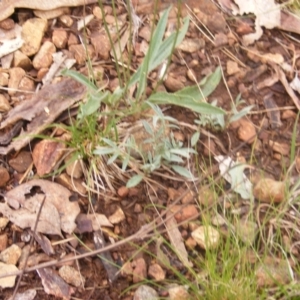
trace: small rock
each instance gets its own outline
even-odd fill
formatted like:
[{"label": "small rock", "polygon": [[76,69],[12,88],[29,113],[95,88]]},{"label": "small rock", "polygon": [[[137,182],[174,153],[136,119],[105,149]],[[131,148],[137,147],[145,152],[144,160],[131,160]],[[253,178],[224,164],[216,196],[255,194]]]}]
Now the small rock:
[{"label": "small rock", "polygon": [[[12,273],[18,271],[18,269],[15,265],[9,264],[7,264],[0,262],[0,276],[7,275],[5,274]],[[0,278],[0,287],[3,288],[10,288],[14,286],[15,284],[16,275],[13,276],[5,277],[4,278]]]},{"label": "small rock", "polygon": [[53,43],[49,41],[45,41],[45,42],[41,47],[38,52],[35,56],[32,63],[34,68],[37,70],[38,70],[42,68],[47,68],[52,64],[53,58],[52,53],[53,55],[56,51],[56,48],[54,44]]},{"label": "small rock", "polygon": [[23,24],[22,29],[22,37],[24,41],[24,43],[22,47],[21,46],[21,51],[27,56],[29,57],[37,53],[40,48],[41,42],[45,32],[47,28],[47,20],[38,18],[33,18],[28,20]]},{"label": "small rock", "polygon": [[9,165],[15,170],[20,173],[22,173],[26,171],[29,167],[31,164],[33,160],[32,159],[31,153],[28,151],[22,151],[18,153],[17,156],[9,160]]},{"label": "small rock", "polygon": [[296,119],[297,115],[294,111],[290,110],[286,110],[284,111],[283,112],[281,118],[282,120],[291,119]]},{"label": "small rock", "polygon": [[214,41],[214,45],[215,47],[219,47],[224,46],[228,44],[228,36],[225,34],[221,32],[216,34],[215,33]]},{"label": "small rock", "polygon": [[9,79],[8,86],[10,90],[8,92],[9,95],[14,95],[17,91],[15,90],[19,89],[19,86],[22,79],[25,75],[25,71],[21,68],[11,68],[9,71],[10,78]]},{"label": "small rock", "polygon": [[[9,221],[9,219],[5,217],[0,217],[0,230],[6,229],[5,228],[7,225]],[[1,178],[1,174],[0,176]]]},{"label": "small rock", "polygon": [[34,164],[37,170],[37,174],[40,176],[50,173],[64,154],[65,145],[66,144],[51,140],[43,140],[41,141],[35,145],[32,156]]},{"label": "small rock", "polygon": [[4,30],[10,30],[14,28],[15,26],[14,20],[10,18],[9,18],[2,20],[0,23],[0,28]]},{"label": "small rock", "polygon": [[80,160],[75,158],[73,155],[74,154],[71,154],[67,156],[64,161],[65,161],[66,167],[66,172],[71,178],[75,178],[78,179],[82,177],[83,173],[82,164]]},{"label": "small rock", "polygon": [[[70,32],[68,40],[68,44],[69,48],[73,45],[77,45],[79,43],[79,39],[78,38],[75,34],[71,33]],[[74,57],[74,54],[73,55]]]},{"label": "small rock", "polygon": [[122,186],[118,189],[117,193],[120,198],[124,198],[128,196],[129,192],[129,188],[125,187],[127,186]]},{"label": "small rock", "polygon": [[0,251],[2,251],[6,249],[7,248],[8,238],[6,233],[1,235],[0,236]]},{"label": "small rock", "polygon": [[57,29],[53,31],[52,36],[52,41],[54,44],[56,48],[60,49],[64,49],[66,47],[68,39],[68,34],[66,30],[61,29]]},{"label": "small rock", "polygon": [[69,47],[69,51],[73,54],[75,59],[78,64],[84,64],[88,56],[89,57],[95,57],[94,48],[92,45],[87,45],[86,50],[84,46],[80,44],[75,44],[77,45],[72,45]]},{"label": "small rock", "polygon": [[14,52],[13,65],[13,67],[17,67],[21,68],[25,70],[29,70],[31,67],[31,61],[28,56],[27,56],[23,53],[20,51],[18,50]]},{"label": "small rock", "polygon": [[3,94],[0,94],[0,112],[6,112],[10,110],[11,108],[11,107],[8,100],[7,99]]},{"label": "small rock", "polygon": [[239,72],[240,70],[237,62],[229,60],[227,62],[227,73],[228,75],[232,75]]},{"label": "small rock", "polygon": [[133,282],[136,283],[140,282],[146,279],[147,273],[147,266],[145,260],[142,258],[136,258],[132,263],[132,265],[134,268],[132,275],[133,273]]},{"label": "small rock", "polygon": [[211,205],[216,202],[217,198],[218,197],[216,193],[208,187],[204,186],[201,186],[198,191],[198,200],[200,204],[206,207]]},{"label": "small rock", "polygon": [[35,289],[29,289],[24,292],[20,293],[16,293],[15,297],[14,298],[14,299],[11,297],[7,299],[9,300],[33,300],[37,298],[35,298],[37,293]]},{"label": "small rock", "polygon": [[165,79],[164,84],[169,91],[171,92],[175,92],[180,90],[184,88],[185,86],[185,84],[178,79],[172,76],[168,75],[166,81]]},{"label": "small rock", "polygon": [[10,178],[10,176],[6,168],[5,168],[1,166],[0,167],[0,187],[4,187],[9,180]]},{"label": "small rock", "polygon": [[177,46],[177,49],[179,49],[183,51],[183,52],[192,53],[193,53],[205,47],[205,40],[200,38],[196,39],[186,38]]},{"label": "small rock", "polygon": [[134,294],[133,300],[158,300],[159,298],[158,294],[153,288],[146,285],[140,285],[137,289]]},{"label": "small rock", "polygon": [[184,221],[193,217],[195,217],[198,215],[198,211],[196,206],[194,205],[175,205],[171,207],[171,212],[175,213],[175,216],[174,216],[177,222],[180,223]]},{"label": "small rock", "polygon": [[192,237],[189,237],[185,242],[186,247],[190,249],[194,249],[196,247],[197,243]]},{"label": "small rock", "polygon": [[110,41],[107,35],[103,33],[95,33],[91,35],[91,42],[95,49],[95,52],[97,56],[101,59],[107,60],[109,58],[111,49],[112,49]]},{"label": "small rock", "polygon": [[269,145],[273,150],[274,151],[279,153],[284,156],[285,156],[289,155],[290,151],[290,145],[283,143],[279,143],[272,140],[269,140]]},{"label": "small rock", "polygon": [[141,213],[143,210],[142,205],[138,203],[136,203],[134,207],[134,212],[137,213]]},{"label": "small rock", "polygon": [[268,257],[264,259],[263,263],[260,263],[257,268],[255,273],[258,287],[262,287],[267,288],[265,287],[270,287],[287,284],[287,283],[291,282],[291,278],[288,264],[287,264],[286,260],[281,259],[277,258],[275,259],[272,257]]},{"label": "small rock", "polygon": [[168,199],[169,201],[173,201],[177,199],[181,194],[181,192],[173,188],[168,188],[167,192],[168,194]]},{"label": "small rock", "polygon": [[102,20],[103,18],[103,14],[101,8],[99,6],[95,6],[93,9],[93,14],[96,18],[97,19]]},{"label": "small rock", "polygon": [[0,86],[4,87],[7,86],[8,86],[9,78],[9,74],[6,72],[0,72]]},{"label": "small rock", "polygon": [[189,191],[182,199],[181,201],[183,205],[184,204],[190,203],[194,201],[195,195],[193,191]]},{"label": "small rock", "polygon": [[0,260],[7,264],[9,264],[16,265],[21,255],[22,251],[20,247],[15,244],[12,245],[1,252],[0,256]]},{"label": "small rock", "polygon": [[125,215],[123,211],[120,207],[118,207],[114,214],[113,214],[108,218],[111,223],[113,224],[117,224],[123,221],[124,219],[125,221]]},{"label": "small rock", "polygon": [[206,250],[215,248],[218,246],[220,239],[220,235],[218,231],[214,228],[208,225],[206,226],[201,226],[194,230],[194,231],[190,234],[200,247]]},{"label": "small rock", "polygon": [[280,181],[276,181],[272,179],[268,178],[261,178],[256,184],[253,190],[253,194],[256,199],[262,202],[273,203],[279,203],[285,200],[285,183]]},{"label": "small rock", "polygon": [[129,275],[129,276],[133,274],[133,269],[131,264],[128,260],[121,268],[120,273],[121,276],[126,277]]},{"label": "small rock", "polygon": [[168,288],[169,298],[171,300],[183,300],[183,299],[187,300],[191,298],[187,290],[184,286],[174,285],[172,285],[172,286]]},{"label": "small rock", "polygon": [[256,223],[246,219],[238,220],[238,221],[236,225],[235,224],[236,232],[239,237],[244,243],[248,245],[252,245],[254,241],[256,236],[256,232],[258,227]]},{"label": "small rock", "polygon": [[85,278],[81,276],[80,272],[72,267],[70,266],[64,265],[66,266],[62,266],[59,270],[59,274],[67,283],[72,285],[76,287],[84,286],[85,280]]},{"label": "small rock", "polygon": [[19,84],[19,90],[22,91],[31,91],[31,92],[35,91],[35,84],[33,80],[25,76],[21,79],[21,80]]},{"label": "small rock", "polygon": [[152,264],[154,265],[150,265],[148,271],[148,275],[156,281],[163,281],[165,279],[166,273],[159,264]]},{"label": "small rock", "polygon": [[73,24],[73,19],[68,15],[63,15],[59,17],[59,20],[67,27],[71,27]]},{"label": "small rock", "polygon": [[254,141],[256,137],[256,131],[254,126],[252,122],[251,122],[247,120],[243,119],[241,120],[240,121],[240,125],[238,129],[238,138],[243,141],[249,144],[252,144]]},{"label": "small rock", "polygon": [[216,215],[211,218],[211,222],[214,226],[219,227],[225,225],[226,223],[225,219],[219,214],[217,213]]}]

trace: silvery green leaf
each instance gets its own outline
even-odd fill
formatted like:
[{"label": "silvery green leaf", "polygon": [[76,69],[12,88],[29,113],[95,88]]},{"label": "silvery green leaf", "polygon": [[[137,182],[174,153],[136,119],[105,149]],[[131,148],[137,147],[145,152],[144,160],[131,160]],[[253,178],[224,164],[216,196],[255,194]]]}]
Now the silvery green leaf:
[{"label": "silvery green leaf", "polygon": [[232,116],[231,117],[229,123],[230,121],[230,123],[238,120],[249,113],[252,109],[255,106],[253,105],[249,106],[248,106],[244,108],[240,111]]},{"label": "silvery green leaf", "polygon": [[171,168],[177,173],[182,176],[190,179],[194,179],[194,177],[190,171],[185,168],[181,166],[176,165],[172,165]]},{"label": "silvery green leaf", "polygon": [[196,151],[194,149],[188,148],[182,148],[180,149],[172,149],[169,151],[173,154],[181,155],[182,156],[186,158],[189,158],[191,153],[196,154]]},{"label": "silvery green leaf", "polygon": [[138,174],[134,176],[129,179],[126,185],[127,188],[135,187],[136,186],[143,180],[143,176],[139,174]]},{"label": "silvery green leaf", "polygon": [[114,153],[109,159],[107,162],[108,165],[112,163],[118,158],[119,154],[120,153]]},{"label": "silvery green leaf", "polygon": [[111,154],[115,152],[115,149],[106,147],[99,147],[101,148],[96,148],[93,153],[97,155],[104,155]]},{"label": "silvery green leaf", "polygon": [[200,132],[198,131],[196,131],[193,135],[191,139],[191,145],[192,147],[196,146],[197,142],[198,143],[200,136]]}]

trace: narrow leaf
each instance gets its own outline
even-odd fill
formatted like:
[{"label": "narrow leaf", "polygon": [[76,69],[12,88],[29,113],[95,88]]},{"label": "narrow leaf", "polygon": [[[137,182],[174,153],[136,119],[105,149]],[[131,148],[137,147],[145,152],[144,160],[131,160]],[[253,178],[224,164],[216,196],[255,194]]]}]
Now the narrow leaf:
[{"label": "narrow leaf", "polygon": [[200,132],[198,131],[196,131],[193,135],[191,139],[191,145],[192,147],[196,146],[197,143],[200,137]]},{"label": "narrow leaf", "polygon": [[195,177],[191,174],[190,170],[189,172],[186,168],[176,165],[173,165],[171,168],[177,173],[182,176],[190,179],[192,179]]},{"label": "narrow leaf", "polygon": [[98,89],[87,77],[83,75],[78,72],[72,70],[64,69],[61,73],[62,75],[70,77],[74,79],[88,88],[95,91]]},{"label": "narrow leaf", "polygon": [[126,185],[127,188],[135,187],[137,185],[142,181],[143,177],[142,175],[138,174],[134,176],[129,179]]}]

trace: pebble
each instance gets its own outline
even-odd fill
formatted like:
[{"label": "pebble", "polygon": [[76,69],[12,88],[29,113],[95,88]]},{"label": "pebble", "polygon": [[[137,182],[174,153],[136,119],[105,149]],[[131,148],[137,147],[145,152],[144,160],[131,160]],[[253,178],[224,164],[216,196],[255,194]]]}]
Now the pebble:
[{"label": "pebble", "polygon": [[21,51],[27,56],[29,57],[36,54],[40,48],[41,43],[45,32],[47,28],[47,20],[45,19],[35,18],[31,18],[24,23],[22,27],[22,37],[24,41],[24,43],[22,47],[21,46]]},{"label": "pebble", "polygon": [[49,41],[45,41],[41,47],[40,48],[38,52],[35,56],[32,63],[34,68],[37,70],[41,69],[42,68],[47,68],[51,65],[53,60],[53,56],[52,55],[56,52],[56,48],[54,44],[53,43]]},{"label": "pebble", "polygon": [[8,92],[9,95],[13,95],[16,94],[17,91],[15,90],[19,89],[19,86],[22,79],[25,75],[25,71],[21,68],[17,67],[13,68],[12,67],[9,71],[9,79],[8,86],[10,90]]},{"label": "pebble", "polygon": [[0,251],[2,251],[6,249],[7,247],[8,242],[8,238],[6,233],[5,233],[1,235],[0,236]]},{"label": "pebble", "polygon": [[140,285],[137,289],[134,294],[133,300],[156,300],[160,299],[158,294],[153,288],[146,285]]},{"label": "pebble", "polygon": [[149,277],[153,278],[156,281],[163,281],[165,279],[166,275],[166,273],[159,264],[156,263],[149,266],[148,273]]},{"label": "pebble", "polygon": [[4,187],[9,180],[10,178],[9,171],[8,173],[7,169],[1,166],[0,167],[0,187]]},{"label": "pebble", "polygon": [[205,40],[200,38],[196,39],[186,38],[177,46],[177,49],[184,51],[182,52],[193,53],[205,47]]},{"label": "pebble", "polygon": [[22,173],[26,171],[29,167],[31,164],[33,160],[32,159],[31,153],[28,151],[22,151],[18,153],[17,156],[9,160],[9,165],[15,170],[20,173]]},{"label": "pebble", "polygon": [[[15,265],[11,264],[7,264],[0,262],[0,276],[10,273],[18,271],[18,269]],[[10,288],[14,286],[16,277],[15,275],[12,276],[0,278],[0,287],[5,288]]]},{"label": "pebble", "polygon": [[72,267],[70,266],[64,265],[66,266],[62,266],[59,270],[59,274],[67,283],[72,285],[76,287],[84,286],[85,280],[85,278],[81,276],[80,272]]},{"label": "pebble", "polygon": [[0,256],[0,260],[7,264],[16,265],[21,255],[22,251],[20,247],[15,244],[12,245],[1,252]]},{"label": "pebble", "polygon": [[37,174],[40,176],[50,173],[64,154],[65,144],[63,143],[51,140],[44,139],[36,144],[33,151],[32,155],[34,164],[37,170]]},{"label": "pebble", "polygon": [[146,279],[147,275],[147,266],[145,260],[142,258],[136,258],[132,263],[132,265],[134,269],[132,273],[133,275],[133,283],[137,283],[142,281]]},{"label": "pebble", "polygon": [[123,211],[119,206],[117,209],[108,219],[112,224],[117,224],[123,221],[124,219],[125,221],[125,215]]},{"label": "pebble", "polygon": [[279,203],[285,200],[285,183],[281,181],[277,181],[269,178],[261,178],[256,184],[253,190],[253,194],[255,198],[259,201],[269,203]]},{"label": "pebble", "polygon": [[206,225],[208,226],[201,226],[194,230],[191,234],[192,237],[202,249],[206,250],[211,249],[213,249],[217,247],[220,241],[220,235],[218,231],[214,228],[212,226]]},{"label": "pebble", "polygon": [[128,196],[129,192],[129,188],[125,187],[127,186],[122,186],[118,189],[117,193],[120,198],[124,198]]},{"label": "pebble", "polygon": [[25,70],[29,70],[30,69],[32,64],[30,58],[20,51],[18,50],[14,52],[13,65],[13,67],[17,67],[21,68]]},{"label": "pebble", "polygon": [[190,299],[190,296],[187,290],[184,286],[178,285],[175,284],[168,288],[169,298],[171,300],[179,300]]},{"label": "pebble", "polygon": [[57,29],[53,31],[52,36],[52,41],[56,48],[60,49],[64,49],[66,47],[68,39],[68,34],[66,30],[61,29]]},{"label": "pebble", "polygon": [[175,205],[170,208],[171,212],[175,213],[175,215],[174,216],[177,222],[180,223],[184,221],[193,217],[195,217],[198,215],[198,211],[196,206],[191,204],[189,205]]},{"label": "pebble", "polygon": [[238,138],[243,141],[249,144],[252,144],[254,141],[256,137],[256,131],[254,126],[253,123],[247,120],[243,119],[241,119],[239,123],[240,125],[238,129]]}]

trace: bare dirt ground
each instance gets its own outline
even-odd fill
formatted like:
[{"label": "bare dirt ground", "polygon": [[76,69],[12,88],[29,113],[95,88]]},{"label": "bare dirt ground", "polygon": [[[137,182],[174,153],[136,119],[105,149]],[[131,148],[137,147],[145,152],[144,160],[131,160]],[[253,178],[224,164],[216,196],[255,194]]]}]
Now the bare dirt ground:
[{"label": "bare dirt ground", "polygon": [[[175,1],[161,1],[156,8],[159,12],[173,4],[168,23],[171,27],[176,23],[178,11],[183,16],[190,15],[191,20],[185,40],[187,47],[175,49],[167,72],[168,76],[162,83],[161,90],[173,92],[194,84],[221,67],[222,79],[208,99],[210,103],[217,99],[217,105],[229,113],[239,94],[244,101],[237,110],[253,105],[251,111],[241,119],[221,127],[208,121],[201,123],[196,157],[189,162],[192,172],[200,174],[194,182],[186,181],[175,173],[171,174],[165,170],[151,175],[152,189],[145,182],[128,189],[125,181],[119,180],[119,174],[112,180],[113,184],[104,190],[86,181],[89,157],[84,157],[81,161],[84,168],[72,163],[69,169],[61,169],[71,148],[65,147],[75,140],[73,132],[60,125],[71,125],[78,112],[78,104],[87,92],[84,86],[69,79],[47,78],[53,60],[74,61],[72,68],[88,76],[88,58],[93,69],[107,90],[114,91],[118,85],[118,76],[110,42],[103,28],[104,18],[110,31],[116,30],[116,19],[119,27],[113,36],[124,37],[131,29],[127,6],[120,2],[103,3],[103,12],[95,2],[84,6],[66,5],[63,11],[54,16],[39,15],[38,9],[45,10],[44,3],[18,7],[18,1],[12,1],[16,10],[9,15],[6,1],[0,3],[0,14],[1,42],[12,39],[7,35],[19,25],[27,42],[12,52],[1,52],[0,87],[1,128],[0,145],[1,160],[0,177],[2,199],[1,203],[0,261],[15,268],[0,267],[1,274],[32,268],[12,282],[0,282],[2,290],[0,299],[10,299],[14,292],[23,293],[29,290],[37,292],[35,298],[28,295],[18,299],[147,299],[135,294],[141,282],[153,286],[159,296],[174,299],[207,299],[203,293],[172,297],[166,283],[178,280],[172,271],[160,266],[159,257],[166,256],[172,266],[187,279],[194,281],[184,261],[159,243],[153,232],[160,231],[165,239],[170,242],[170,226],[166,231],[161,221],[171,212],[189,257],[205,256],[205,248],[199,246],[191,236],[195,224],[190,221],[203,221],[213,205],[222,216],[233,214],[245,224],[243,233],[247,237],[253,223],[246,223],[250,211],[255,211],[256,235],[248,238],[269,259],[267,248],[274,254],[268,265],[280,265],[280,259],[289,259],[297,283],[299,259],[299,223],[296,203],[291,207],[287,205],[296,194],[285,196],[286,184],[295,184],[300,170],[298,110],[300,106],[298,90],[290,87],[290,83],[297,75],[299,64],[299,42],[297,33],[281,29],[263,29],[263,34],[256,42],[246,46],[243,37],[255,31],[255,16],[251,14],[237,17],[231,14],[228,7],[220,7],[218,1],[190,0],[179,4]],[[219,155],[248,164],[245,173],[254,186],[254,204],[234,193],[230,184],[220,177],[219,164],[214,157]],[[130,71],[137,70],[144,57],[150,41],[151,23],[154,17],[154,5],[148,1],[132,1],[135,11],[142,21],[132,53]],[[165,111],[182,124],[174,132],[176,139],[188,146],[195,129],[196,113],[181,107],[165,106]],[[277,231],[281,231],[289,257],[285,257],[268,243]],[[116,246],[102,254],[102,259],[95,255],[76,259],[81,255],[116,242]],[[158,79],[156,70],[149,75],[147,94],[150,95]],[[213,180],[217,183],[216,197],[202,197]],[[259,273],[256,284],[262,289],[269,289],[273,285]],[[266,218],[269,209],[282,216],[278,224]],[[273,276],[283,284],[289,284],[288,271]],[[229,234],[231,228],[226,222],[219,227],[224,240]],[[129,58],[126,36],[122,55],[125,63]],[[96,221],[89,216],[95,213],[101,215],[101,232]],[[101,174],[93,179],[101,185],[107,175]],[[146,224],[152,224],[151,229],[135,236]],[[51,199],[51,204],[45,208],[45,215],[38,209]],[[41,225],[36,225],[37,214],[45,222]],[[127,243],[119,243],[133,236],[138,237]],[[78,29],[78,22],[84,19],[83,26]],[[250,252],[245,259],[254,259]],[[60,53],[54,60],[52,55]],[[79,239],[73,238],[74,231]],[[270,182],[260,181],[267,178]]]}]

